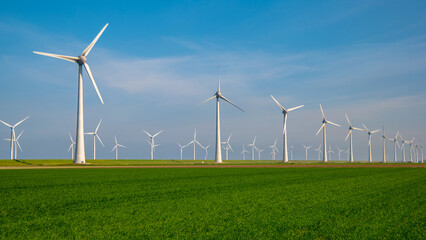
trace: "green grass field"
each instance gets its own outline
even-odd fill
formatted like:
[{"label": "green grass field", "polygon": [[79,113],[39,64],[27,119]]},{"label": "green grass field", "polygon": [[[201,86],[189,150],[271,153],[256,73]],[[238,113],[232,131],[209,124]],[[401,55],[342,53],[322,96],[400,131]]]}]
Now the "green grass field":
[{"label": "green grass field", "polygon": [[276,168],[178,169],[81,169],[36,169],[0,170],[0,239],[56,239],[60,238],[89,239],[164,239],[168,238],[191,239],[262,239],[269,238],[282,239],[286,238],[321,239],[426,239],[426,168]]}]

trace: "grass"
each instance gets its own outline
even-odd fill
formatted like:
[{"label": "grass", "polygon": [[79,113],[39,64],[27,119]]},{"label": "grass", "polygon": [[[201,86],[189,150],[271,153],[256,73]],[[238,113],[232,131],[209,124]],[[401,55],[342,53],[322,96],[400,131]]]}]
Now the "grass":
[{"label": "grass", "polygon": [[283,168],[167,169],[40,169],[0,170],[0,239],[61,239],[65,238],[106,239],[128,238],[133,239],[289,239],[299,238],[304,239],[426,239],[426,168]]}]

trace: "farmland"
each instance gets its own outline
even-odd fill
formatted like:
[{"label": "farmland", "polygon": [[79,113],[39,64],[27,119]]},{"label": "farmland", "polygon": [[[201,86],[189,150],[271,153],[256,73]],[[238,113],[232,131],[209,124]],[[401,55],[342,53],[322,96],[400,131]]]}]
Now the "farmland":
[{"label": "farmland", "polygon": [[18,169],[0,170],[0,239],[56,239],[60,238],[115,239],[119,238],[152,239],[178,238],[183,239],[259,239],[265,238],[376,239],[425,239],[426,205],[426,168],[227,168],[173,169],[169,168],[153,169]]}]

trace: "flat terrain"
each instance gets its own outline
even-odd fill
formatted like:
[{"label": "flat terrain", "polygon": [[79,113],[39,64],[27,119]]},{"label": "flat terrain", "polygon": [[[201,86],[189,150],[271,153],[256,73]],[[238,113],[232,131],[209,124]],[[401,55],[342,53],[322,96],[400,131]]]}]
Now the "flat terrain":
[{"label": "flat terrain", "polygon": [[203,168],[139,168],[87,169],[81,167],[72,169],[16,169],[0,170],[0,239],[58,239],[62,238],[111,239],[131,238],[136,239],[263,239],[267,238],[284,239],[302,238],[307,239],[426,239],[426,168],[420,168]]}]

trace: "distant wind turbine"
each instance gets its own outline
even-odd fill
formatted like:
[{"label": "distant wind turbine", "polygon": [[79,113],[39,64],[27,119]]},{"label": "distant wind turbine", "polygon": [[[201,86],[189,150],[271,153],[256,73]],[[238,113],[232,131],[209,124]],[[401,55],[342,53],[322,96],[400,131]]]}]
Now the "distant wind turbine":
[{"label": "distant wind turbine", "polygon": [[69,147],[68,152],[71,150],[72,154],[72,159],[74,159],[74,145],[76,144],[72,137],[70,132],[69,131],[69,135],[71,142],[71,143]]},{"label": "distant wind turbine", "polygon": [[231,132],[227,140],[227,141],[221,143],[226,145],[224,147],[224,148],[226,151],[226,160],[228,160],[228,150],[230,149],[232,152],[233,150],[229,142],[232,135],[232,134]]},{"label": "distant wind turbine", "polygon": [[89,135],[93,135],[93,147],[94,145],[93,157],[94,161],[96,158],[96,137],[102,145],[103,147],[104,145],[99,136],[97,133],[100,125],[102,121],[102,119],[101,119],[98,124],[94,132],[89,132],[84,134]]},{"label": "distant wind turbine", "polygon": [[258,153],[258,160],[261,160],[261,152],[265,151],[263,150],[265,149],[260,149],[256,147],[255,148],[255,149]]},{"label": "distant wind turbine", "polygon": [[243,160],[245,160],[245,153],[248,153],[248,151],[246,150],[244,145],[242,145],[243,149],[241,153],[242,155],[243,153]]},{"label": "distant wind turbine", "polygon": [[[362,130],[364,129],[357,128],[352,126],[347,115],[348,114],[345,114],[347,121],[349,125],[349,132],[345,140],[346,142],[349,136],[350,138],[350,145],[349,149],[350,153],[350,157],[349,162],[353,162],[354,161],[353,156],[353,146],[352,142],[353,144],[352,137],[352,130],[364,131]],[[340,158],[339,159],[340,161]]]},{"label": "distant wind turbine", "polygon": [[276,157],[276,153],[280,153],[279,152],[276,146],[277,142],[277,138],[274,143],[274,145],[269,146],[272,150],[271,155],[272,153],[272,160],[277,160],[275,159]]},{"label": "distant wind turbine", "polygon": [[115,135],[114,134],[115,144],[115,145],[111,152],[115,150],[116,154],[116,160],[118,160],[118,147],[121,147],[126,148],[126,147],[120,144],[118,144],[117,140]]},{"label": "distant wind turbine", "polygon": [[307,155],[308,157],[308,151],[311,147],[312,146],[307,146],[303,145],[303,146],[305,149],[305,160],[307,161],[308,160]]},{"label": "distant wind turbine", "polygon": [[201,148],[202,146],[196,139],[196,129],[194,129],[194,137],[192,141],[187,144],[188,145],[193,144],[193,160],[195,160],[196,152],[195,148],[195,144],[198,144]]},{"label": "distant wind turbine", "polygon": [[410,141],[406,141],[404,142],[410,145],[410,162],[413,162],[413,149],[414,151],[413,147],[413,143],[415,138],[414,138]]},{"label": "distant wind turbine", "polygon": [[383,128],[383,136],[382,134],[381,139],[383,143],[382,142],[383,146],[383,163],[386,163],[387,162],[386,157],[386,140],[391,140],[390,138],[386,137],[385,132],[384,126]]},{"label": "distant wind turbine", "polygon": [[180,148],[180,158],[182,161],[182,152],[183,148],[184,148],[190,145],[190,143],[183,146],[178,143],[177,143]]},{"label": "distant wind turbine", "polygon": [[398,131],[395,136],[395,137],[391,139],[387,139],[394,142],[394,162],[397,162],[397,144],[399,149],[400,147],[398,142],[398,138],[397,140],[399,133],[399,131]]},{"label": "distant wind turbine", "polygon": [[148,141],[149,145],[150,143],[151,155],[151,160],[153,160],[154,156],[154,150],[156,146],[160,146],[159,145],[155,145],[154,140],[154,138],[162,132],[164,131],[162,130],[153,135],[149,134],[147,131],[143,130],[150,138],[151,140],[151,142]]},{"label": "distant wind turbine", "polygon": [[329,151],[328,152],[330,156],[329,157],[331,161],[332,159],[332,153],[334,153],[334,152],[329,145]]},{"label": "distant wind turbine", "polygon": [[15,128],[19,125],[24,121],[30,117],[28,115],[27,117],[20,121],[14,125],[11,125],[1,120],[0,121],[1,122],[7,126],[10,127],[11,131],[10,139],[10,159],[13,160],[14,158],[14,148],[16,148],[15,135]]},{"label": "distant wind turbine", "polygon": [[220,134],[220,118],[219,103],[219,99],[222,99],[229,103],[240,110],[244,112],[244,110],[243,110],[234,104],[229,100],[222,95],[220,91],[220,67],[219,65],[218,72],[219,72],[218,77],[218,89],[216,93],[212,97],[208,99],[203,102],[204,103],[213,99],[216,98],[216,144],[215,163],[222,163],[221,145]]},{"label": "distant wind turbine", "polygon": [[321,127],[316,134],[317,135],[319,134],[322,129],[323,131],[323,162],[327,162],[327,151],[326,134],[326,124],[331,124],[340,127],[340,125],[327,120],[323,111],[321,104],[320,103],[320,107],[322,115],[323,120],[322,121],[322,125]]},{"label": "distant wind turbine", "polygon": [[314,150],[318,152],[318,160],[320,160],[321,150],[321,145],[318,145],[320,146],[316,149]]},{"label": "distant wind turbine", "polygon": [[210,144],[205,147],[201,145],[201,146],[205,151],[205,160],[207,160],[208,153],[208,149],[210,146]]},{"label": "distant wind turbine", "polygon": [[295,107],[287,109],[285,109],[271,94],[271,97],[280,108],[283,114],[284,121],[283,122],[283,162],[288,162],[287,142],[287,132],[286,128],[287,122],[287,114],[291,111],[295,110],[304,106],[305,105],[302,105]]},{"label": "distant wind turbine", "polygon": [[294,146],[292,146],[294,145],[290,146],[290,156],[291,154],[290,160],[293,160],[293,154]]},{"label": "distant wind turbine", "polygon": [[256,135],[252,143],[247,146],[252,147],[252,160],[254,160],[254,151],[256,148],[255,143],[256,139]]},{"label": "distant wind turbine", "polygon": [[16,154],[18,154],[17,147],[18,149],[18,146],[22,153],[23,151],[19,143],[19,139],[24,131],[24,129],[18,136],[16,139],[4,139],[4,140],[13,142],[14,146],[14,154],[13,159],[18,159],[18,155]]},{"label": "distant wind turbine", "polygon": [[33,51],[36,54],[43,55],[45,56],[62,59],[68,61],[78,64],[78,96],[77,119],[76,147],[76,152],[75,156],[74,163],[83,164],[85,163],[84,134],[84,129],[83,106],[83,91],[82,68],[83,65],[86,70],[88,75],[102,104],[104,103],[93,76],[90,68],[86,61],[87,61],[87,57],[90,52],[108,25],[108,22],[98,34],[95,38],[78,57],[74,57]]},{"label": "distant wind turbine", "polygon": [[337,147],[338,151],[338,157],[340,162],[341,160],[341,152],[344,152],[344,150],[339,148],[340,147]]},{"label": "distant wind turbine", "polygon": [[399,134],[399,138],[400,137],[402,142],[401,143],[401,147],[402,159],[404,163],[406,162],[405,149],[405,143],[407,143],[406,139],[405,141],[401,134]]},{"label": "distant wind turbine", "polygon": [[365,130],[367,131],[369,139],[368,137],[368,144],[369,150],[368,149],[369,160],[367,161],[372,162],[372,157],[371,142],[371,135],[375,133],[381,131],[379,130],[370,131],[364,124],[361,125],[363,125]]}]

